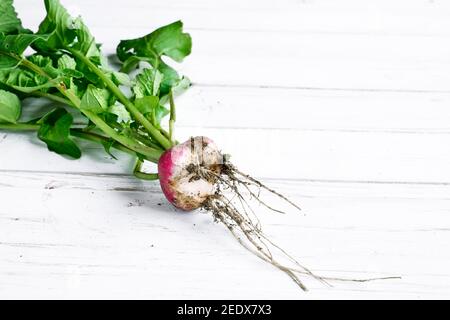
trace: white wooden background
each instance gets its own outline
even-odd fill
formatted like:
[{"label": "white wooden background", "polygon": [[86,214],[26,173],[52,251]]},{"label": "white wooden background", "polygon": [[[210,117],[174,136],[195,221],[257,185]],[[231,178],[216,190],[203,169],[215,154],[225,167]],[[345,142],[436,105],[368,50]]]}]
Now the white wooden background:
[{"label": "white wooden background", "polygon": [[[196,85],[178,101],[178,136],[181,140],[193,134],[205,134],[216,140],[223,150],[233,154],[235,163],[291,197],[303,207],[304,216],[292,210],[283,217],[258,208],[266,233],[317,273],[328,276],[347,277],[402,276],[402,280],[390,280],[365,283],[333,283],[332,289],[306,278],[310,293],[301,292],[288,277],[248,253],[219,225],[203,213],[183,214],[172,209],[164,200],[157,183],[140,182],[130,176],[131,159],[122,155],[117,162],[102,154],[97,147],[87,144],[88,152],[80,161],[69,161],[51,153],[33,136],[0,132],[0,298],[285,298],[289,299],[346,298],[450,298],[450,2],[435,0],[362,1],[358,0],[289,0],[229,1],[183,0],[148,1],[144,0],[112,1],[62,0],[73,13],[81,14],[108,53],[112,53],[119,39],[139,36],[163,24],[182,19],[193,38],[193,53],[180,68]],[[35,28],[44,15],[41,0],[16,0],[18,11],[28,27]]]}]

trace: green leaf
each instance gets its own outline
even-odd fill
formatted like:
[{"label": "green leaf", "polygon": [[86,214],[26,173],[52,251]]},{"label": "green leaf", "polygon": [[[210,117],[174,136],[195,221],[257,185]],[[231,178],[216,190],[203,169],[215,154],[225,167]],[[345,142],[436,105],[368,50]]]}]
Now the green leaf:
[{"label": "green leaf", "polygon": [[21,106],[19,98],[14,94],[0,89],[0,122],[16,123],[20,116],[21,112]]},{"label": "green leaf", "polygon": [[8,33],[20,31],[23,29],[20,19],[18,18],[14,8],[12,0],[0,0],[0,33],[8,34]]},{"label": "green leaf", "polygon": [[4,35],[0,33],[0,70],[4,69],[8,69],[16,67],[20,62],[21,57],[25,50],[33,43],[38,40],[46,39],[48,35],[23,34],[13,35]]},{"label": "green leaf", "polygon": [[159,103],[159,98],[155,96],[145,96],[147,97],[137,98],[134,102],[134,103],[136,107],[141,113],[145,115],[153,112],[154,109],[158,107]]},{"label": "green leaf", "polygon": [[[191,82],[189,78],[185,77],[184,77],[178,81],[176,85],[171,88],[172,93],[175,97],[183,93],[191,86]],[[163,106],[164,105],[169,102],[169,95],[167,94],[165,95],[160,97],[160,102]]]},{"label": "green leaf", "polygon": [[153,122],[159,126],[160,126],[161,120],[170,113],[169,110],[160,104],[159,104],[152,115],[153,119],[154,118]]},{"label": "green leaf", "polygon": [[76,60],[66,54],[64,54],[58,59],[57,63],[57,67],[61,75],[65,76],[64,77],[80,79],[84,77],[83,73],[77,70],[76,71],[77,65]]},{"label": "green leaf", "polygon": [[48,75],[53,78],[55,78],[61,75],[62,74],[61,70],[59,70],[55,67],[53,66],[53,62],[49,57],[45,57],[41,55],[37,54],[32,55],[26,58],[34,64],[38,66]]},{"label": "green leaf", "polygon": [[64,77],[80,79],[84,77],[84,74],[81,72],[77,70],[69,69],[64,69],[62,70],[62,74]]},{"label": "green leaf", "polygon": [[40,25],[37,34],[51,34],[46,40],[40,40],[35,43],[35,47],[41,51],[48,52],[56,48],[61,48],[72,43],[75,40],[76,34],[75,30],[76,24],[75,20],[69,15],[66,9],[62,6],[58,0],[46,0],[44,1],[47,14],[45,18]]},{"label": "green leaf", "polygon": [[163,80],[161,84],[161,94],[168,94],[171,89],[176,86],[177,86],[181,79],[179,75],[173,68],[161,61],[159,65],[159,69],[164,76]]},{"label": "green leaf", "polygon": [[5,84],[10,87],[16,87],[25,88],[29,87],[38,86],[46,83],[47,79],[36,74],[31,71],[19,68],[8,70],[0,70],[0,82]]},{"label": "green leaf", "polygon": [[131,121],[131,117],[129,113],[125,107],[121,104],[114,104],[108,108],[108,112],[117,116],[117,120],[116,121],[120,123],[128,123]]},{"label": "green leaf", "polygon": [[129,87],[133,84],[132,83],[128,74],[120,72],[113,72],[112,74],[112,78],[113,82],[117,85],[124,85]]},{"label": "green leaf", "polygon": [[46,17],[39,27],[38,34],[49,34],[50,36],[46,39],[37,41],[34,46],[40,51],[49,52],[56,50],[70,47],[79,51],[88,58],[98,58],[100,61],[100,52],[99,47],[89,30],[80,17],[73,18],[61,4],[59,0],[45,0],[45,5],[47,13]]},{"label": "green leaf", "polygon": [[[161,95],[167,95],[172,88],[178,85],[178,84],[182,79],[176,71],[171,67],[161,60],[157,64],[158,70],[162,76],[160,87],[160,91]],[[153,65],[152,61],[154,60],[144,57],[132,56],[125,61],[122,66],[121,71],[124,72],[128,72],[134,68],[138,66],[139,62],[145,62],[149,63]]]},{"label": "green leaf", "polygon": [[161,86],[161,93],[166,94],[170,91],[171,87],[175,86],[180,79],[178,73],[171,67],[164,62],[161,57],[166,56],[180,63],[185,57],[191,53],[192,43],[190,35],[183,32],[183,25],[181,21],[178,21],[158,29],[151,33],[143,37],[130,40],[124,40],[120,42],[116,50],[118,58],[123,62],[122,71],[128,72],[138,65],[139,61],[144,61],[149,63],[155,68],[159,70],[164,76]]},{"label": "green leaf", "polygon": [[101,57],[100,49],[100,45],[96,43],[94,38],[87,27],[78,16],[75,21],[77,41],[73,46],[73,48],[79,51],[84,54],[88,58],[97,58]]},{"label": "green leaf", "polygon": [[58,59],[57,66],[58,64],[58,69],[62,70],[66,69],[70,69],[75,70],[77,65],[75,59],[66,54],[64,54]]},{"label": "green leaf", "polygon": [[163,117],[169,114],[169,111],[163,106],[159,102],[159,98],[155,96],[146,96],[141,98],[137,98],[134,102],[136,106],[140,112],[148,117],[154,125],[160,126],[160,123]]},{"label": "green leaf", "polygon": [[45,92],[50,88],[58,85],[60,81],[64,80],[65,74],[63,70],[59,70],[53,67],[51,59],[40,55],[33,55],[28,57],[29,61],[38,66],[54,79],[50,80],[46,77],[36,73],[22,66],[11,69],[6,69],[0,70],[0,82],[20,92],[29,93],[36,91],[41,91]]},{"label": "green leaf", "polygon": [[97,88],[92,85],[88,85],[87,89],[83,96],[81,100],[81,109],[89,110],[95,113],[100,113],[106,111],[108,108],[108,99],[110,98],[110,94],[108,90],[104,89]]},{"label": "green leaf", "polygon": [[117,159],[111,152],[111,148],[114,144],[116,142],[112,139],[108,139],[107,141],[103,141],[101,142],[104,148],[105,152],[113,158],[113,159],[117,160]]},{"label": "green leaf", "polygon": [[177,85],[172,88],[172,91],[174,95],[178,95],[182,93],[188,89],[191,85],[191,82],[189,78],[185,76],[177,83]]},{"label": "green leaf", "polygon": [[70,128],[74,118],[65,109],[59,108],[61,109],[56,109],[44,116],[39,122],[41,126],[38,132],[39,139],[45,142],[49,150],[62,155],[67,155],[73,158],[77,159],[81,157],[81,151],[75,143],[70,138]]},{"label": "green leaf", "polygon": [[150,60],[142,57],[132,56],[131,56],[124,61],[123,62],[122,66],[120,69],[122,72],[129,73],[134,69],[136,69],[141,61],[146,61]]},{"label": "green leaf", "polygon": [[120,42],[117,48],[117,55],[121,61],[125,61],[131,56],[135,55],[152,59],[156,58],[159,59],[162,55],[167,56],[178,62],[191,53],[192,43],[190,35],[186,33],[183,33],[183,25],[181,21],[177,21],[175,22],[160,28],[145,36],[140,38],[129,40],[124,40]]},{"label": "green leaf", "polygon": [[54,87],[58,85],[60,79],[55,79],[51,80],[45,79],[41,82],[42,78],[37,75],[27,71],[28,70],[14,69],[11,72],[7,73],[3,71],[0,71],[0,81],[10,87],[20,92],[25,93],[31,93],[37,91],[41,91],[46,92],[49,88]]},{"label": "green leaf", "polygon": [[135,80],[135,84],[132,88],[136,98],[141,98],[147,96],[157,96],[159,93],[161,83],[163,76],[158,70],[154,69],[144,69],[141,73],[136,76]]}]

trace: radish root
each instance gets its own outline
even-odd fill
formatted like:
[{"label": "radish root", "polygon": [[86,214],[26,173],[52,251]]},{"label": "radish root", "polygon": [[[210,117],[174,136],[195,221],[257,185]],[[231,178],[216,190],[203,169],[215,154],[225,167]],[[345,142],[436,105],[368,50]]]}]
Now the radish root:
[{"label": "radish root", "polygon": [[[215,221],[223,224],[244,248],[248,250],[261,259],[272,265],[286,274],[304,291],[308,290],[298,275],[309,276],[328,286],[331,286],[330,281],[365,282],[377,280],[398,279],[401,277],[386,277],[362,279],[355,279],[319,276],[300,263],[284,250],[268,238],[262,230],[260,221],[245,196],[246,192],[250,196],[249,200],[255,200],[270,210],[279,213],[283,212],[269,205],[260,198],[261,188],[275,195],[295,207],[296,209],[301,210],[299,206],[294,203],[283,195],[268,187],[254,178],[242,172],[229,162],[225,155],[220,174],[206,169],[201,166],[196,166],[191,170],[199,177],[208,181],[215,181],[217,186],[216,192],[205,201],[203,205],[203,209],[212,214]],[[294,267],[290,267],[282,263],[275,257],[275,253],[287,259]],[[231,193],[232,197],[228,198],[223,194],[227,193]],[[240,204],[238,208],[235,203]],[[255,188],[259,189],[257,191],[253,190]]]}]

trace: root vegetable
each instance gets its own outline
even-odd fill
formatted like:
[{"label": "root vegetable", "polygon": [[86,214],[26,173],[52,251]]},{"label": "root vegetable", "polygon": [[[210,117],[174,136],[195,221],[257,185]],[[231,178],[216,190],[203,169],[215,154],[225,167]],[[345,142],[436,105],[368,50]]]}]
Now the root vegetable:
[{"label": "root vegetable", "polygon": [[[83,155],[76,139],[85,139],[102,145],[107,153],[113,157],[111,147],[127,153],[135,157],[136,165],[133,173],[138,178],[148,180],[159,180],[162,190],[168,201],[181,210],[190,211],[197,209],[205,210],[226,227],[240,243],[260,258],[286,273],[302,289],[307,290],[298,275],[309,275],[323,282],[328,279],[350,281],[352,279],[324,278],[315,275],[273,242],[263,233],[258,217],[248,200],[254,200],[273,211],[280,212],[260,198],[259,191],[265,190],[299,208],[285,197],[249,175],[242,172],[229,161],[229,157],[222,154],[212,140],[206,137],[194,137],[179,145],[174,138],[174,126],[176,118],[174,95],[188,88],[190,84],[188,79],[179,75],[169,64],[169,58],[179,63],[191,53],[191,36],[183,31],[182,21],[174,22],[139,38],[121,41],[116,50],[121,66],[120,71],[110,69],[98,43],[80,18],[72,18],[58,0],[44,0],[47,14],[38,31],[34,33],[23,27],[10,0],[0,0],[0,7],[4,12],[0,26],[0,129],[15,131],[35,131],[39,139],[45,143],[50,151],[76,159]],[[58,103],[49,110],[38,119],[30,121],[21,120],[21,100],[32,98],[51,100]],[[145,173],[140,169],[145,161],[158,163],[158,173]],[[162,127],[161,119],[170,114],[168,132]],[[80,122],[75,124],[72,114],[76,114]],[[286,260],[290,266],[280,263],[279,258]],[[127,87],[128,95],[122,91],[122,87]],[[136,68],[140,69],[137,75],[133,72]],[[65,108],[73,109],[70,114]],[[139,68],[143,64],[147,67]]]},{"label": "root vegetable", "polygon": [[176,207],[186,211],[197,209],[203,206],[205,202],[216,192],[216,184],[220,175],[223,161],[223,157],[214,142],[208,137],[194,137],[183,143],[175,146],[163,153],[158,162],[158,171],[161,187],[168,201]]}]

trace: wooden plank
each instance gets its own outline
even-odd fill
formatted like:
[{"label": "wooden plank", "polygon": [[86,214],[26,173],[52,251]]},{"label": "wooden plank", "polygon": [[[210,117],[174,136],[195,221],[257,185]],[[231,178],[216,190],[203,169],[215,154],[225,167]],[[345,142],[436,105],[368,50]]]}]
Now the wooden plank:
[{"label": "wooden plank", "polygon": [[[194,87],[178,100],[178,120],[176,134],[180,141],[192,135],[208,135],[215,139],[224,152],[232,154],[235,162],[256,176],[276,178],[337,180],[435,182],[449,182],[450,172],[446,168],[449,161],[448,143],[449,133],[447,122],[450,110],[448,94],[436,94],[312,91],[274,89],[224,88],[204,88]],[[116,161],[106,154],[101,147],[86,143],[82,143],[85,156],[79,161],[68,160],[47,151],[45,145],[30,134],[26,135],[2,132],[0,136],[0,153],[9,155],[0,158],[0,170],[28,170],[70,172],[111,173],[129,173],[133,165],[131,157],[115,151],[120,160]],[[33,118],[44,111],[27,102],[25,118]]]},{"label": "wooden plank", "polygon": [[321,90],[301,90],[237,87],[194,86],[177,100],[177,126],[224,128],[245,128],[290,129],[326,131],[362,131],[379,132],[442,133],[449,132],[450,108],[450,94],[444,93],[410,93],[388,92],[368,92]]},{"label": "wooden plank", "polygon": [[[188,28],[194,39],[193,55],[181,66],[181,70],[196,82],[201,84],[291,87],[353,89],[373,90],[450,91],[450,42],[439,36],[407,35],[396,33],[392,35],[347,33],[336,34],[320,33],[255,32],[243,30],[219,30],[197,29],[193,30]],[[151,29],[145,26],[127,25],[127,21],[136,19],[133,13],[139,11],[139,7],[135,7],[120,24],[111,23],[113,13],[106,15],[108,20],[101,24],[93,27],[92,32],[104,46],[105,53],[113,53],[119,40],[148,33]],[[99,19],[97,11],[84,9],[82,13],[90,11],[93,16],[87,19],[88,23]],[[446,5],[441,12],[438,8],[432,7],[432,17],[439,16],[448,9]],[[416,15],[421,15],[423,7],[417,7]],[[35,27],[39,19],[30,23],[30,27]],[[30,15],[36,12],[23,9]],[[377,18],[376,11],[371,13]],[[336,7],[331,5],[330,10]],[[380,21],[376,23],[383,25]]]},{"label": "wooden plank", "polygon": [[[214,139],[223,151],[232,155],[233,162],[246,171],[257,177],[296,179],[341,180],[444,183],[450,182],[450,151],[448,147],[450,137],[447,133],[425,134],[358,132],[318,131],[246,129],[222,129],[189,127],[178,129],[178,136],[181,142],[193,135],[205,135]],[[45,171],[107,173],[129,173],[132,167],[132,159],[127,156],[116,162],[103,152],[101,146],[93,146],[81,161],[66,160],[55,154],[50,154],[42,144],[36,145],[29,142],[29,136],[9,135],[0,144],[3,151],[8,153],[8,157],[2,157],[0,162],[1,170],[15,170],[19,169]]]},{"label": "wooden plank", "polygon": [[[267,234],[316,272],[329,276],[360,277],[402,275],[403,280],[388,280],[361,284],[333,282],[332,290],[306,278],[307,283],[314,291],[305,295],[285,276],[248,253],[219,225],[214,224],[211,217],[202,213],[180,214],[165,204],[157,205],[163,198],[154,183],[140,183],[131,178],[114,176],[94,177],[63,174],[13,173],[0,173],[2,201],[0,209],[0,296],[30,298],[118,298],[122,297],[133,298],[330,298],[426,298],[450,296],[450,275],[446,265],[449,250],[447,213],[450,208],[448,199],[437,199],[439,195],[448,196],[448,186],[429,186],[377,185],[338,183],[270,183],[301,204],[306,215],[299,215],[290,210],[286,216],[269,213],[257,206],[257,210]],[[238,285],[241,289],[237,292],[233,289]],[[276,201],[268,195],[268,201]]]},{"label": "wooden plank", "polygon": [[[373,91],[355,91],[267,88],[206,86],[194,85],[176,99],[178,117],[176,127],[188,127],[258,129],[292,129],[318,131],[345,131],[418,133],[427,134],[450,132],[448,123],[450,118],[450,93],[383,92]],[[26,99],[23,103],[22,122],[40,117],[54,107],[50,102],[41,99]],[[76,112],[72,112],[77,122],[81,122]]]},{"label": "wooden plank", "polygon": [[258,34],[243,32],[223,32],[219,35],[213,31],[194,31],[195,47],[193,53],[182,66],[183,72],[192,78],[195,83],[208,84],[288,87],[301,88],[324,88],[370,90],[441,91],[448,92],[450,76],[450,45],[438,38],[422,38],[397,36],[387,37],[375,36],[343,35],[339,37],[327,35],[279,34],[280,33]]},{"label": "wooden plank", "polygon": [[[193,128],[179,128],[178,137],[182,141],[193,135],[205,135],[214,139],[223,151],[232,155],[234,162],[245,171],[249,172],[258,177],[298,179],[346,180],[369,181],[417,182],[449,183],[450,179],[450,170],[448,166],[450,159],[450,151],[447,147],[450,135],[437,133],[432,135],[392,133],[304,131],[290,130],[262,130]],[[45,147],[32,145],[27,141],[21,141],[21,136],[11,135],[12,139],[5,138],[0,146],[9,155],[1,159],[0,165],[3,170],[25,169],[29,170],[54,171],[112,172],[122,173],[129,172],[132,166],[131,159],[116,164],[101,151],[102,147],[97,147],[81,161],[65,160],[56,155],[49,154]],[[107,160],[107,165],[103,165],[103,160]]]},{"label": "wooden plank", "polygon": [[[220,225],[214,224],[210,216],[202,213],[180,214],[166,203],[157,183],[139,181],[128,175],[133,163],[131,157],[120,155],[117,162],[101,153],[101,148],[88,145],[87,156],[79,161],[70,161],[50,153],[30,135],[0,134],[0,298],[7,298],[298,298],[302,299],[327,298],[450,298],[448,199],[450,185],[448,107],[450,87],[449,3],[414,0],[365,2],[354,0],[281,1],[216,2],[197,0],[186,2],[170,0],[155,5],[143,0],[128,2],[126,14],[120,2],[62,0],[72,12],[81,14],[110,55],[119,39],[141,35],[162,24],[181,18],[194,38],[194,51],[181,68],[197,85],[179,100],[179,125],[177,133],[181,140],[193,134],[205,134],[215,139],[223,150],[232,154],[234,162],[254,176],[287,180],[263,180],[302,205],[304,215],[297,214],[271,196],[266,200],[288,211],[287,215],[276,215],[256,207],[267,234],[304,263],[322,275],[344,277],[403,276],[402,280],[379,281],[361,284],[333,282],[333,289],[306,278],[312,293],[304,294],[284,275],[258,260],[240,247]],[[35,28],[44,15],[41,0],[15,0],[26,26]]]},{"label": "wooden plank", "polygon": [[[275,2],[268,0],[241,1],[237,0],[214,2],[206,0],[187,1],[174,0],[150,3],[145,0],[128,1],[125,11],[121,2],[101,0],[93,2],[88,0],[63,0],[62,2],[74,15],[81,14],[91,27],[108,26],[115,28],[138,27],[149,30],[181,18],[189,29],[228,30],[261,32],[265,33],[270,32],[309,33],[314,34],[321,33],[336,34],[343,33],[391,35],[399,34],[407,36],[414,35],[448,37],[450,28],[448,17],[450,6],[447,2],[430,2],[418,0],[398,0],[394,2],[387,0],[372,2],[352,0],[329,1],[331,0],[307,1],[279,0]],[[16,7],[25,21],[31,26],[38,25],[44,14],[41,0],[15,0]],[[106,9],[108,14],[99,14]],[[120,20],[120,24],[110,22]]]}]

